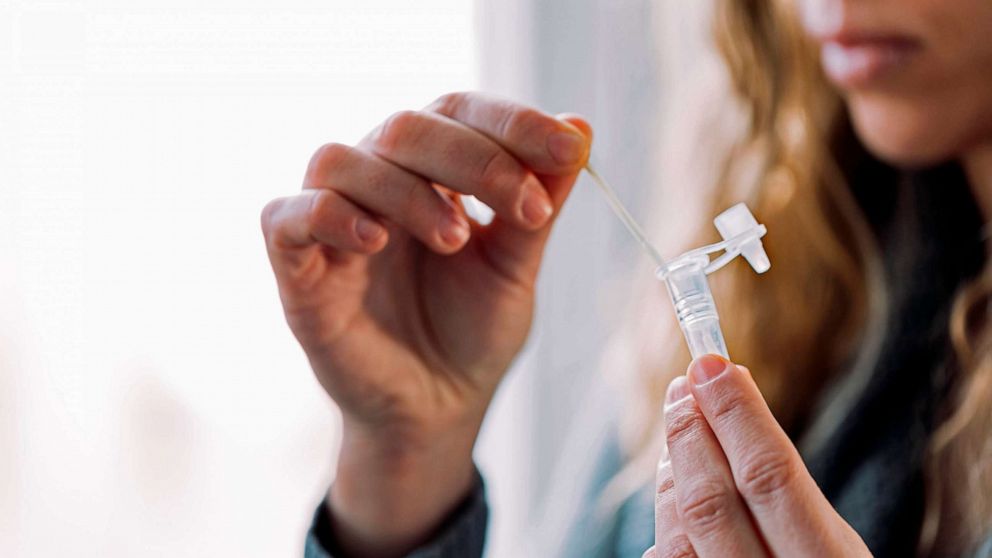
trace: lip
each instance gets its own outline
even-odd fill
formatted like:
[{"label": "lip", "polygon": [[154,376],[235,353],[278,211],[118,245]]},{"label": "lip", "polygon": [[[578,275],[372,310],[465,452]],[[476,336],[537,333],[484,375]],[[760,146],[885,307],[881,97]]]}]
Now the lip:
[{"label": "lip", "polygon": [[921,42],[908,36],[891,34],[879,34],[845,31],[821,38],[821,62],[827,77],[839,87],[851,89],[869,86],[897,73],[899,69],[904,68],[922,48]]}]

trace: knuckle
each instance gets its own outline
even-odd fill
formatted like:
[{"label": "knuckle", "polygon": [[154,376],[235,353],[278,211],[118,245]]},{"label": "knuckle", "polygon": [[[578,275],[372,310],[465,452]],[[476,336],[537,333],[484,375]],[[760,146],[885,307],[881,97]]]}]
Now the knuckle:
[{"label": "knuckle", "polygon": [[714,397],[710,398],[712,409],[713,422],[716,424],[732,423],[736,421],[740,413],[740,409],[744,408],[745,403],[745,398],[739,390],[727,390],[727,393],[721,393]]},{"label": "knuckle", "polygon": [[404,142],[414,133],[420,116],[417,111],[407,110],[403,110],[395,113],[386,119],[381,125],[374,142],[377,148],[384,152],[391,152]]},{"label": "knuckle", "polygon": [[325,144],[319,148],[316,157],[319,163],[325,166],[336,166],[342,164],[351,154],[353,148],[344,144],[334,142]]},{"label": "knuckle", "polygon": [[277,215],[285,202],[284,198],[277,198],[268,202],[263,208],[260,215],[260,222],[262,231],[265,236],[269,236],[276,227]]},{"label": "knuckle", "polygon": [[666,436],[670,447],[678,444],[689,438],[697,436],[706,428],[705,419],[695,406],[688,401],[671,409],[666,413],[665,420]]},{"label": "knuckle", "polygon": [[314,185],[320,182],[334,169],[343,165],[350,156],[353,148],[344,144],[336,143],[327,143],[318,148],[309,162],[306,181],[308,185]]},{"label": "knuckle", "polygon": [[332,168],[340,165],[344,163],[350,155],[353,148],[344,144],[331,142],[323,145],[318,149],[313,158],[317,166],[324,168]]},{"label": "knuckle", "polygon": [[327,227],[324,225],[330,221],[334,213],[335,197],[331,191],[322,189],[316,191],[312,196],[309,208],[306,215],[308,230],[313,231],[320,230]]},{"label": "knuckle", "polygon": [[405,222],[413,216],[417,215],[420,209],[424,207],[430,207],[429,202],[432,193],[430,184],[427,180],[404,173],[397,174],[391,171],[389,167],[372,161],[371,164],[363,165],[360,185],[355,185],[352,189],[362,189],[367,191],[369,196],[376,201],[370,203],[370,208],[385,212],[392,218]]},{"label": "knuckle", "polygon": [[768,452],[759,455],[743,463],[740,469],[738,489],[748,502],[763,503],[775,498],[785,490],[792,485],[799,468],[789,456],[778,452]]},{"label": "knuckle", "polygon": [[726,517],[731,504],[732,493],[719,483],[710,481],[701,483],[687,491],[682,499],[677,499],[677,506],[680,516],[689,530],[698,533],[706,533]]},{"label": "knuckle", "polygon": [[474,180],[481,184],[484,188],[491,189],[495,188],[501,182],[500,178],[508,172],[508,167],[507,162],[501,150],[495,147],[491,152],[486,154],[475,168],[475,173]]},{"label": "knuckle", "polygon": [[501,137],[508,138],[520,138],[529,137],[540,125],[547,117],[537,110],[529,107],[514,107],[505,111],[503,118],[499,126]]},{"label": "knuckle", "polygon": [[656,558],[696,558],[697,556],[691,543],[685,535],[675,535],[664,548],[655,548],[655,554]]},{"label": "knuckle", "polygon": [[439,114],[450,117],[459,112],[459,107],[461,107],[465,101],[468,94],[464,92],[450,92],[442,95],[435,100],[428,108]]}]

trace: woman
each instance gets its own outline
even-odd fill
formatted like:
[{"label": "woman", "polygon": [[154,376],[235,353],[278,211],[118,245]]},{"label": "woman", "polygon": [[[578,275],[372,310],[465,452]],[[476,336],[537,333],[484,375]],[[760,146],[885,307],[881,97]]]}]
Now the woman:
[{"label": "woman", "polygon": [[[992,550],[992,332],[986,322],[992,271],[986,268],[981,224],[992,219],[992,6],[987,0],[793,0],[744,2],[721,0],[715,17],[718,42],[744,124],[725,158],[707,217],[744,198],[771,232],[766,247],[776,268],[759,280],[730,272],[716,289],[736,295],[720,297],[730,349],[749,369],[710,356],[695,360],[685,376],[659,377],[657,370],[673,370],[652,353],[640,355],[642,407],[659,411],[628,423],[614,452],[623,458],[594,489],[603,500],[622,495],[614,514],[583,517],[564,555],[637,556],[654,542],[646,556],[739,556],[988,555]],[[468,556],[480,554],[487,512],[470,451],[497,384],[524,341],[530,324],[535,280],[548,231],[589,154],[592,130],[579,116],[551,117],[526,107],[473,94],[451,94],[419,112],[398,112],[355,146],[325,145],[312,158],[301,194],[271,202],[262,213],[263,230],[288,321],[320,381],[342,410],[344,432],[335,481],[318,513],[307,547],[311,556]],[[474,194],[496,211],[488,227],[466,219],[454,193]],[[654,494],[631,489],[660,455]],[[590,522],[609,523],[608,536],[590,542]],[[654,513],[654,532],[635,519]],[[675,362],[685,356],[672,351],[662,356]]]}]

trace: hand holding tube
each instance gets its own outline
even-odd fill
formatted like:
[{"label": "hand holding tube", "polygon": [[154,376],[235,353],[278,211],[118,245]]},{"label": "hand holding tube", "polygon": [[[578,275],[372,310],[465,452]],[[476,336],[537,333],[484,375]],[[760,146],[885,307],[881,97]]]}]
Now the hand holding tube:
[{"label": "hand holding tube", "polygon": [[[428,536],[469,491],[474,477],[472,447],[494,391],[527,336],[533,311],[534,283],[551,226],[588,156],[591,130],[579,117],[557,118],[517,104],[472,93],[448,94],[423,110],[399,112],[381,124],[356,146],[330,144],[320,148],[309,163],[302,193],[272,201],[262,213],[262,227],[287,321],[306,353],[317,378],[341,410],[344,429],[336,477],[327,499],[335,532],[347,555],[378,556],[404,555]],[[496,218],[488,226],[468,220],[457,194],[472,194],[495,210]]]}]

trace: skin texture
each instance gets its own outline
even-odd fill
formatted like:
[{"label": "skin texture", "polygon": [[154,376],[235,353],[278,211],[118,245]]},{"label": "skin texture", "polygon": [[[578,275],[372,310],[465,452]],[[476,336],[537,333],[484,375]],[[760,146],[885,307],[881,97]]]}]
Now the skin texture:
[{"label": "skin texture", "polygon": [[873,152],[891,162],[906,166],[929,164],[963,156],[992,137],[992,44],[988,37],[992,24],[992,3],[983,0],[796,0],[804,30],[821,44],[842,36],[855,41],[859,38],[900,38],[916,46],[904,64],[863,83],[838,84],[860,137]]},{"label": "skin texture", "polygon": [[656,487],[656,543],[644,556],[658,558],[700,556],[743,557],[766,556],[871,556],[858,534],[837,514],[812,479],[791,441],[772,416],[748,370],[710,354],[691,363],[687,375],[676,378],[667,389],[665,414],[668,455],[659,463]]},{"label": "skin texture", "polygon": [[[549,229],[589,154],[591,130],[580,117],[557,118],[513,103],[476,94],[450,94],[423,110],[396,113],[355,146],[332,144],[321,147],[310,160],[301,194],[271,201],[262,212],[262,227],[287,321],[308,356],[317,379],[343,412],[343,437],[334,482],[327,499],[335,532],[347,556],[401,556],[427,538],[468,492],[473,482],[472,448],[493,392],[526,338],[531,323],[535,280]],[[468,221],[453,192],[473,194],[495,210],[495,219],[487,227]]]}]

